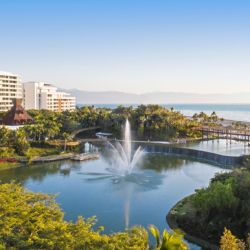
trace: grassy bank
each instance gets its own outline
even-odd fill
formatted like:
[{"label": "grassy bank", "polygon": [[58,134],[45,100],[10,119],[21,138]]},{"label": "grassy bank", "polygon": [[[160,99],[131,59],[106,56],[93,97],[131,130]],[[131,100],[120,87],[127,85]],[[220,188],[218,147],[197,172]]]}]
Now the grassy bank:
[{"label": "grassy bank", "polygon": [[8,169],[15,168],[22,166],[22,164],[18,162],[0,162],[0,170],[4,170]]},{"label": "grassy bank", "polygon": [[73,152],[77,151],[77,147],[68,147],[66,152],[63,151],[63,147],[59,146],[51,145],[49,143],[45,143],[41,144],[33,143],[31,146],[24,155],[18,155],[14,148],[10,147],[0,147],[0,170],[13,168],[22,166],[24,162],[30,163],[34,161],[36,161],[43,158],[47,161],[51,158],[56,159],[56,157],[66,156]]},{"label": "grassy bank", "polygon": [[30,158],[39,157],[47,156],[51,155],[55,155],[60,154],[62,150],[60,148],[56,147],[33,147],[29,148],[29,149],[26,154],[26,157]]}]

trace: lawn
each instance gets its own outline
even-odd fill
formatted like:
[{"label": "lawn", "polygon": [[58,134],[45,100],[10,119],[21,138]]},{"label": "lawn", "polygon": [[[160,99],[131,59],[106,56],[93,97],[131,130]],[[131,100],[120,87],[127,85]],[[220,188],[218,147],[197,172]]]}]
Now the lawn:
[{"label": "lawn", "polygon": [[27,156],[28,158],[39,157],[53,155],[57,155],[61,153],[61,152],[60,148],[54,147],[33,147],[29,148],[29,149],[27,153]]}]

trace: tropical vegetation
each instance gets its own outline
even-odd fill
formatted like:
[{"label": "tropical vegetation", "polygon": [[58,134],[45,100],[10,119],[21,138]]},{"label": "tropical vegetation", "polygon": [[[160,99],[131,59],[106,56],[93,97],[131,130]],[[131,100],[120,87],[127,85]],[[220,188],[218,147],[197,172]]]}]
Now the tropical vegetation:
[{"label": "tropical vegetation", "polygon": [[[81,217],[75,222],[65,221],[61,209],[56,203],[54,197],[39,193],[33,193],[17,184],[12,183],[8,184],[0,184],[0,249],[120,249],[137,249],[184,250],[189,248],[183,240],[183,234],[178,231],[169,232],[165,230],[161,234],[155,226],[149,226],[149,230],[157,241],[154,248],[149,246],[148,234],[147,230],[141,227],[134,227],[126,231],[108,235],[103,232],[103,227],[96,228],[96,217],[85,219]],[[198,138],[202,135],[196,128],[202,125],[211,126],[216,126],[220,120],[214,111],[210,116],[204,113],[196,114],[191,118],[183,116],[180,112],[157,105],[141,105],[136,108],[119,106],[115,109],[97,108],[93,106],[78,108],[74,111],[58,113],[44,110],[30,110],[29,113],[35,121],[15,131],[0,127],[0,157],[9,159],[11,165],[14,159],[24,156],[30,158],[34,156],[44,156],[54,154],[58,154],[62,151],[72,150],[68,143],[73,140],[73,132],[81,128],[98,127],[103,131],[110,132],[116,137],[121,137],[121,129],[126,118],[130,119],[135,138],[147,140],[173,140],[181,138]],[[218,175],[213,178],[208,188],[197,190],[195,194],[186,199],[177,206],[175,216],[178,223],[184,231],[221,246],[221,250],[234,249],[248,249],[250,238],[248,234],[250,230],[249,211],[250,199],[250,172],[249,157],[244,157],[245,168],[235,170],[231,172]],[[173,168],[181,164],[181,159],[176,162],[172,162]],[[57,144],[56,141],[62,141],[62,144]],[[242,124],[234,124],[236,128]],[[158,170],[161,171],[161,165]]]},{"label": "tropical vegetation", "polygon": [[[31,249],[64,250],[70,249],[71,250],[94,250],[98,249],[109,250],[150,250],[189,250],[188,246],[183,240],[183,233],[177,230],[170,232],[165,229],[161,235],[159,231],[153,224],[147,227],[155,239],[155,246],[149,243],[149,239],[147,230],[140,226],[134,227],[123,232],[108,234],[103,233],[104,227],[100,226],[96,227],[96,217],[87,218],[79,217],[76,222],[68,221],[64,220],[64,214],[58,205],[55,201],[55,196],[48,195],[41,193],[34,193],[15,183],[9,183],[7,184],[0,184],[0,250],[10,249],[14,250]],[[244,242],[232,234],[231,231],[225,228],[219,243],[221,250],[245,250],[249,249],[250,237]]]},{"label": "tropical vegetation", "polygon": [[[113,250],[144,250],[149,249],[148,234],[147,230],[141,227],[134,227],[123,232],[114,233],[109,235],[103,233],[104,227],[95,228],[96,218],[94,217],[86,219],[80,216],[75,223],[71,221],[65,221],[63,217],[63,213],[60,208],[55,202],[55,197],[40,193],[34,193],[27,190],[20,185],[13,183],[8,184],[0,184],[0,249],[10,249],[14,250],[29,249],[63,250],[72,249],[90,250],[94,249]],[[151,226],[150,230],[157,238],[157,246],[150,249],[172,250],[184,250],[188,248],[182,240],[182,235],[177,233],[171,233],[164,231],[162,238],[158,238],[160,233],[155,227]]]},{"label": "tropical vegetation", "polygon": [[[135,108],[120,106],[114,109],[100,108],[96,108],[92,106],[86,106],[78,108],[74,111],[56,112],[45,110],[28,110],[29,114],[33,117],[33,124],[27,124],[16,131],[10,130],[3,126],[0,129],[0,157],[11,157],[18,158],[18,156],[25,156],[30,159],[36,156],[42,156],[67,151],[77,150],[77,144],[72,146],[70,142],[74,139],[73,132],[83,128],[97,127],[103,131],[112,133],[114,137],[121,137],[122,126],[124,125],[125,119],[129,118],[132,125],[134,137],[138,139],[149,140],[175,140],[179,138],[198,138],[202,135],[196,128],[203,124],[213,126],[220,120],[214,112],[210,116],[203,113],[195,114],[193,118],[188,118],[173,109],[168,109],[158,105],[141,105]],[[95,130],[85,134],[86,137],[94,136]]]},{"label": "tropical vegetation", "polygon": [[64,139],[63,133],[70,133],[77,129],[82,128],[98,126],[103,130],[119,136],[126,117],[130,120],[135,136],[139,138],[150,139],[174,139],[180,137],[197,137],[201,134],[195,130],[196,126],[205,125],[213,126],[220,120],[214,111],[210,116],[202,112],[191,117],[186,117],[179,112],[173,109],[169,109],[158,105],[140,105],[134,108],[132,106],[128,107],[120,106],[114,109],[100,108],[96,108],[93,106],[86,106],[78,108],[74,111],[66,111],[61,113],[45,110],[30,110],[28,111],[34,120],[33,124],[28,125],[24,127],[27,136],[31,139],[37,141],[43,141],[58,138]]},{"label": "tropical vegetation", "polygon": [[152,234],[156,240],[156,250],[178,250],[187,250],[189,249],[188,245],[183,241],[184,234],[180,231],[176,230],[172,232],[168,232],[165,228],[161,236],[159,230],[154,225],[150,225],[149,228],[149,230]]},{"label": "tropical vegetation", "polygon": [[250,186],[250,173],[248,165],[247,167],[233,170],[233,171],[216,175],[211,181],[209,187],[196,190],[195,194],[185,199],[176,206],[171,216],[172,216],[180,227],[186,232],[215,244],[219,246],[220,237],[223,233],[225,227],[233,233],[237,238],[249,241],[248,233],[250,232],[250,192],[249,194]]}]

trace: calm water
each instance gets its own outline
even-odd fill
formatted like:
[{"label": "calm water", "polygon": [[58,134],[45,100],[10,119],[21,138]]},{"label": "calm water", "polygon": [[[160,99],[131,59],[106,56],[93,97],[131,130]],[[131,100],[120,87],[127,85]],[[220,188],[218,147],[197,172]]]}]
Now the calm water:
[{"label": "calm water", "polygon": [[246,121],[250,122],[250,104],[177,104],[169,105],[167,104],[163,106],[169,107],[173,107],[177,110],[182,112],[183,114],[187,116],[191,116],[195,113],[198,113],[202,111],[205,113],[210,114],[214,111],[216,112],[218,116],[223,118],[225,119],[241,121]]},{"label": "calm water", "polygon": [[181,145],[181,143],[179,146],[187,147],[189,148],[206,151],[224,155],[233,156],[237,156],[250,154],[250,147],[247,142],[232,140],[221,139],[217,140],[212,140],[196,142],[190,142],[186,144]]},{"label": "calm water", "polygon": [[[210,114],[214,111],[221,117],[225,119],[241,121],[246,121],[250,122],[250,104],[159,104],[161,105],[169,108],[173,107],[176,110],[181,111],[184,115],[188,116],[192,116],[194,113],[198,113],[202,111],[208,114]],[[98,104],[94,106],[101,107],[115,108],[117,105],[115,104]],[[137,106],[137,104],[130,104],[133,106]],[[125,104],[124,106],[130,106],[129,104]]]},{"label": "calm water", "polygon": [[[87,217],[96,215],[98,219],[98,225],[105,225],[105,232],[112,232],[122,230],[133,225],[142,225],[146,227],[150,224],[154,224],[162,230],[168,227],[165,218],[168,211],[174,204],[184,197],[194,192],[195,189],[207,186],[210,180],[217,172],[221,172],[226,170],[211,165],[159,154],[145,154],[144,159],[130,176],[126,177],[120,177],[114,176],[106,169],[110,167],[108,158],[103,154],[99,160],[84,162],[65,162],[36,165],[29,167],[24,167],[0,172],[0,178],[2,182],[9,182],[12,180],[19,182],[29,189],[37,192],[39,191],[52,194],[58,194],[56,199],[64,211],[66,219],[70,220],[74,220],[80,215]],[[192,249],[199,249],[197,246],[191,245]]]}]

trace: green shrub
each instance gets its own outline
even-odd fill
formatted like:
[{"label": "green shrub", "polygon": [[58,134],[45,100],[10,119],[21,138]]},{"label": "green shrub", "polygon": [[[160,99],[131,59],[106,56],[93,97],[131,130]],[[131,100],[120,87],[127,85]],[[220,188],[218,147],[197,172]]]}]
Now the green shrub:
[{"label": "green shrub", "polygon": [[13,183],[9,184],[0,184],[0,249],[43,249],[52,250],[75,249],[79,249],[92,250],[96,249],[111,250],[116,249],[123,250],[137,250],[148,249],[148,234],[146,230],[140,227],[135,227],[124,232],[107,235],[101,233],[102,228],[99,230],[94,230],[95,218],[86,219],[79,217],[76,223],[68,222],[63,219],[63,213],[55,202],[54,197],[39,193],[35,193],[28,191],[19,185]]},{"label": "green shrub", "polygon": [[223,233],[225,227],[240,239],[247,239],[250,231],[250,185],[250,173],[248,169],[242,169],[236,169],[229,173],[225,173],[215,176],[210,183],[209,187],[198,190],[188,200],[189,206],[186,207],[192,207],[192,212],[185,211],[183,218],[180,219],[180,224],[182,224],[187,231],[191,230],[197,236],[208,240],[211,242],[218,244],[220,237]]},{"label": "green shrub", "polygon": [[225,213],[226,214],[231,213],[236,210],[239,204],[239,198],[235,197],[234,193],[233,192],[233,185],[231,181],[228,181],[224,183],[220,182],[217,181],[217,182],[210,183],[212,184],[206,189],[201,189],[197,191],[195,196],[193,196],[193,202],[194,206],[198,212],[206,216],[212,216],[215,214],[221,213]]}]

